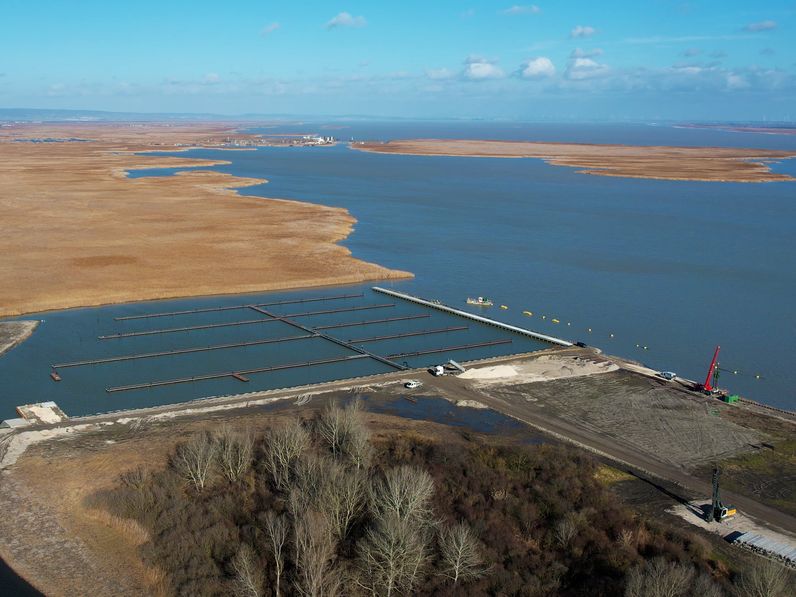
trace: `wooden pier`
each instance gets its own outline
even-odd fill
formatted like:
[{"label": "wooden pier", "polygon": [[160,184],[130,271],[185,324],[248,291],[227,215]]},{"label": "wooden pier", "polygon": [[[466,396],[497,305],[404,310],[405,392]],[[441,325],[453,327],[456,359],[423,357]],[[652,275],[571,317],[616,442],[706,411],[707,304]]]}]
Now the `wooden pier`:
[{"label": "wooden pier", "polygon": [[388,356],[388,358],[403,358],[419,356],[430,354],[449,352],[492,346],[508,344],[512,343],[512,339],[506,339],[500,340],[460,345],[459,346],[447,347],[411,352],[393,354]]},{"label": "wooden pier", "polygon": [[317,334],[305,334],[305,335],[263,339],[244,342],[178,349],[156,352],[124,355],[99,359],[54,364],[50,367],[54,369],[59,369],[91,365],[97,365],[116,362],[160,357],[228,349],[245,347],[307,339],[317,337]]},{"label": "wooden pier", "polygon": [[364,294],[360,293],[358,294],[348,294],[306,298],[302,299],[290,299],[278,301],[262,303],[214,307],[191,309],[187,310],[136,315],[131,316],[115,317],[114,321],[124,321],[153,318],[177,316],[202,313],[227,311],[232,310],[245,309],[255,305],[260,307],[325,301],[330,300],[337,300],[353,298],[362,298]]},{"label": "wooden pier", "polygon": [[291,363],[280,365],[236,371],[198,375],[190,377],[113,387],[106,388],[106,393],[112,393],[136,390],[187,383],[232,377],[238,379],[253,374],[320,365],[336,363],[360,359],[369,357],[363,353],[335,358],[311,361]]},{"label": "wooden pier", "polygon": [[347,322],[317,326],[313,329],[320,330],[336,329],[340,328],[363,326],[377,324],[426,318],[430,318],[430,314],[417,314],[419,315],[402,316],[398,317],[370,320],[366,320],[354,322]]},{"label": "wooden pier", "polygon": [[[172,333],[240,326],[245,325],[252,325],[270,323],[288,318],[303,317],[318,315],[368,310],[384,308],[394,307],[396,303],[385,303],[387,304],[368,305],[335,309],[331,309],[290,314],[282,316],[274,316],[270,319],[260,319],[187,326],[175,328],[169,328],[120,333],[115,334],[98,336],[99,340],[117,339],[142,336]],[[246,308],[263,313],[259,307],[251,305]]]},{"label": "wooden pier", "polygon": [[441,333],[465,330],[469,329],[468,326],[454,326],[452,327],[448,327],[428,330],[424,330],[387,335],[365,338],[349,339],[348,342],[353,344],[356,343],[366,343],[392,339],[434,334]]}]

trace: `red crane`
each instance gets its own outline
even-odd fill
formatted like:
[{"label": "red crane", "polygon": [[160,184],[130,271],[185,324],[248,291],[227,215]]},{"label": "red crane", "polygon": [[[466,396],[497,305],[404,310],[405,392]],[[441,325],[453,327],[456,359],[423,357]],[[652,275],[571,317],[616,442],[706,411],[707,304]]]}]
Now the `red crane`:
[{"label": "red crane", "polygon": [[703,385],[703,389],[707,392],[711,392],[715,389],[712,384],[713,375],[716,368],[718,355],[721,347],[717,345],[714,352],[713,358],[710,364],[705,381]]}]

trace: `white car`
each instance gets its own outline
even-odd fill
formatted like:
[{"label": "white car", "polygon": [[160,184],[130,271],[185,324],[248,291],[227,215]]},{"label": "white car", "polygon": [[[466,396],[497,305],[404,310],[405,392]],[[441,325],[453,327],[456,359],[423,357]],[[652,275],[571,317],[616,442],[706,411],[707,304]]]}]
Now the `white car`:
[{"label": "white car", "polygon": [[422,383],[418,381],[414,380],[410,380],[404,384],[407,389],[414,389],[418,388],[422,386]]},{"label": "white car", "polygon": [[676,373],[675,373],[671,371],[663,371],[658,374],[658,375],[664,379],[670,381],[676,378],[677,377]]}]

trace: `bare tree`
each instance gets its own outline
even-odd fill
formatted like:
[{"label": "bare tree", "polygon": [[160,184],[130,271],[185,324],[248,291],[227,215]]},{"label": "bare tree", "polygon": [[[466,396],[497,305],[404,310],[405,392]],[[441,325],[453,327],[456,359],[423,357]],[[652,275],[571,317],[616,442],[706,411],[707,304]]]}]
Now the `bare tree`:
[{"label": "bare tree", "polygon": [[276,515],[273,511],[269,511],[262,519],[262,525],[265,531],[268,547],[274,561],[274,569],[276,578],[274,589],[276,597],[280,597],[280,584],[282,575],[284,570],[285,558],[284,552],[287,546],[287,542],[289,533],[289,523],[284,515]]},{"label": "bare tree", "polygon": [[295,585],[299,594],[311,597],[336,594],[339,587],[339,575],[333,564],[336,548],[328,523],[324,516],[314,511],[310,510],[305,512],[294,521],[295,537]]},{"label": "bare tree", "polygon": [[294,465],[301,454],[308,448],[310,441],[309,435],[297,420],[273,429],[269,430],[265,438],[265,448],[264,461],[266,468],[271,475],[276,487],[283,490],[287,490],[290,484],[291,474]]},{"label": "bare tree", "polygon": [[321,413],[317,423],[317,432],[321,439],[331,452],[335,458],[342,453],[347,422],[345,412],[334,403],[329,403]]},{"label": "bare tree", "polygon": [[369,441],[370,434],[363,422],[360,402],[357,400],[352,402],[343,409],[333,403],[329,404],[320,415],[316,428],[321,439],[335,458],[347,457],[356,468],[367,467],[372,454],[372,448]]},{"label": "bare tree", "polygon": [[215,458],[216,444],[212,441],[207,433],[196,433],[188,441],[178,446],[172,460],[172,464],[181,476],[193,484],[198,491],[203,490],[208,480]]},{"label": "bare tree", "polygon": [[254,440],[253,436],[250,431],[240,432],[235,430],[224,424],[220,429],[215,438],[218,445],[218,463],[223,474],[230,482],[234,482],[242,478],[249,469],[251,464]]},{"label": "bare tree", "polygon": [[261,569],[258,564],[254,552],[250,546],[246,544],[242,544],[232,561],[232,566],[234,573],[235,594],[244,597],[260,597],[262,594],[262,589],[263,577]]},{"label": "bare tree", "polygon": [[350,435],[346,443],[345,448],[347,454],[354,467],[359,470],[369,468],[373,455],[373,447],[370,441],[370,434],[366,427],[360,426],[354,433]]},{"label": "bare tree", "polygon": [[694,570],[690,566],[668,562],[662,558],[655,558],[649,562],[643,568],[637,567],[631,570],[628,574],[625,593],[625,597],[679,597],[684,596],[688,593],[694,578]]},{"label": "bare tree", "polygon": [[323,494],[319,505],[328,519],[334,534],[338,540],[344,540],[352,523],[365,509],[366,504],[367,480],[363,472],[357,469],[347,469],[342,466],[332,463],[332,466],[328,467],[326,480],[323,486]]},{"label": "bare tree", "polygon": [[400,466],[386,472],[383,478],[376,482],[372,490],[372,508],[381,516],[392,515],[403,521],[413,519],[418,521],[429,522],[432,518],[433,514],[430,503],[434,492],[434,481],[428,473],[420,469],[408,466]]},{"label": "bare tree", "polygon": [[357,546],[359,567],[361,575],[356,582],[363,588],[374,595],[384,595],[388,597],[401,592],[410,593],[419,580],[423,569],[429,558],[428,537],[424,528],[417,525],[414,521],[404,520],[392,513],[383,518],[372,528],[368,530]]},{"label": "bare tree", "polygon": [[565,517],[558,522],[555,528],[555,538],[562,547],[567,547],[577,533],[578,527],[572,517]]},{"label": "bare tree", "polygon": [[469,526],[463,523],[459,523],[449,528],[444,528],[440,534],[439,541],[442,562],[443,566],[442,574],[453,580],[454,586],[460,581],[467,582],[483,575],[487,569],[479,550],[478,541]]},{"label": "bare tree", "polygon": [[760,558],[758,558],[748,571],[742,574],[738,586],[738,594],[750,597],[778,597],[786,595],[789,584],[789,574],[785,567],[776,562]]}]

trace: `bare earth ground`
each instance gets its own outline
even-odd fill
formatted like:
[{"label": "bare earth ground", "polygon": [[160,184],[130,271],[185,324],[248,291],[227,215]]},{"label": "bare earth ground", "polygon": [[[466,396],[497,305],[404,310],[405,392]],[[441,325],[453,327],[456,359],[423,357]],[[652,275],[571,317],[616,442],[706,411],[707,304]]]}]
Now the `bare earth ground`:
[{"label": "bare earth ground", "polygon": [[795,180],[788,175],[775,173],[770,170],[768,163],[796,156],[794,152],[758,149],[699,147],[641,146],[470,140],[415,139],[391,141],[387,143],[355,143],[350,146],[354,149],[379,153],[476,157],[524,158],[539,158],[552,165],[581,168],[580,173],[608,176],[671,180],[738,182],[766,182]]},{"label": "bare earth ground", "polygon": [[[124,171],[141,168],[213,165],[209,161],[136,155],[140,151],[171,150],[193,145],[217,146],[235,128],[216,124],[115,124],[21,125],[0,128],[0,312],[0,317],[54,309],[161,298],[238,293],[348,283],[410,275],[352,258],[349,251],[336,243],[347,237],[355,221],[346,210],[293,201],[239,196],[234,189],[264,182],[207,171],[187,172],[171,177],[129,179]],[[14,139],[67,138],[91,139],[87,142],[19,142]]]},{"label": "bare earth ground", "polygon": [[0,356],[29,337],[38,325],[40,321],[30,320],[22,321],[0,322]]}]

